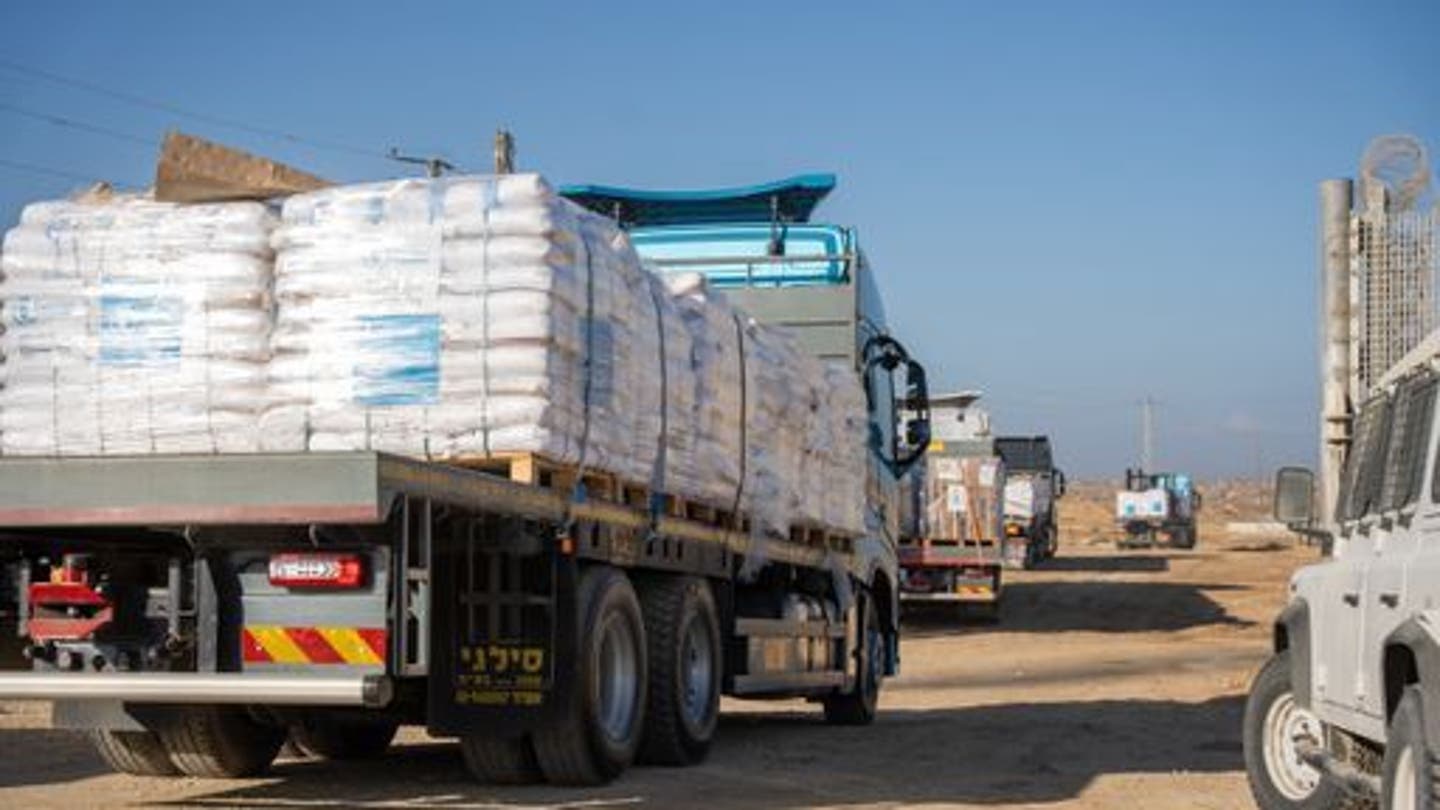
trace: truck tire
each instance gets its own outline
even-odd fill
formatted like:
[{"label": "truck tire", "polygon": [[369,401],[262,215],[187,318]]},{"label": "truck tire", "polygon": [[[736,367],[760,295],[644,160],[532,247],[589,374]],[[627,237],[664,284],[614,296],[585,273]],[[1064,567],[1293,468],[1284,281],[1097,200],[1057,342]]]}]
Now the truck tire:
[{"label": "truck tire", "polygon": [[265,771],[276,757],[286,738],[284,728],[259,723],[241,708],[230,706],[185,706],[177,709],[158,731],[160,739],[174,764],[184,775],[207,778],[234,778],[254,775]]},{"label": "truck tire", "polygon": [[1414,685],[1406,687],[1389,726],[1382,768],[1381,810],[1435,810],[1440,804],[1440,772],[1434,752],[1426,739],[1424,731],[1424,699],[1420,689]]},{"label": "truck tire", "polygon": [[697,577],[663,577],[642,586],[640,593],[648,650],[649,675],[647,708],[639,758],[640,763],[677,766],[700,762],[707,754],[718,723],[720,688],[723,664],[718,614],[708,581]]},{"label": "truck tire", "polygon": [[541,780],[542,774],[530,739],[526,737],[505,739],[477,736],[469,736],[461,739],[461,750],[467,769],[478,781],[498,785],[515,785],[532,784]]},{"label": "truck tire", "polygon": [[299,752],[310,757],[344,761],[375,758],[386,752],[398,730],[398,721],[386,718],[368,718],[316,712],[306,716],[298,723],[292,725],[289,731],[291,741]]},{"label": "truck tire", "polygon": [[638,750],[645,719],[647,672],[645,629],[638,598],[626,574],[611,566],[592,566],[581,574],[577,597],[579,620],[578,646],[573,688],[569,690],[568,705],[559,708],[560,716],[535,731],[533,739],[537,761],[548,782],[566,785],[597,785],[611,781],[633,761]]},{"label": "truck tire", "polygon": [[1252,794],[1260,810],[1340,810],[1348,805],[1344,790],[1321,771],[1299,761],[1294,742],[1295,737],[1302,734],[1324,737],[1322,722],[1295,702],[1290,682],[1289,651],[1281,651],[1268,661],[1253,681],[1246,704],[1243,725],[1243,751],[1248,780]]},{"label": "truck tire", "polygon": [[857,683],[851,692],[831,695],[824,699],[824,711],[826,722],[835,725],[868,725],[874,721],[878,708],[878,696],[882,678],[884,640],[878,620],[878,614],[873,600],[868,593],[862,593],[860,606],[862,621],[860,632],[863,640],[857,651]]},{"label": "truck tire", "polygon": [[172,761],[161,740],[153,731],[115,731],[102,729],[89,731],[88,735],[100,755],[107,765],[117,772],[137,776],[176,776],[181,772]]}]

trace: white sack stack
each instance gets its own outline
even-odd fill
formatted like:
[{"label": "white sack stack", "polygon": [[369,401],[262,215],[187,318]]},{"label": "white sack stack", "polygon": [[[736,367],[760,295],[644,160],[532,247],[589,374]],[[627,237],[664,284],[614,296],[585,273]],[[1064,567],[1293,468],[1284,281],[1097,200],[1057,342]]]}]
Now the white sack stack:
[{"label": "white sack stack", "polygon": [[246,452],[258,450],[258,417],[266,406],[272,214],[260,203],[174,205],[131,196],[98,201],[32,203],[23,210],[20,224],[6,234],[1,257],[5,363],[0,368],[0,451],[7,455],[67,455]]},{"label": "white sack stack", "polygon": [[697,384],[694,445],[697,467],[704,485],[703,496],[721,503],[734,503],[743,465],[744,487],[738,491],[741,507],[770,531],[784,532],[792,520],[858,532],[864,529],[867,416],[863,390],[853,369],[827,367],[801,350],[788,332],[764,326],[732,307],[723,295],[710,289],[700,274],[686,273],[669,276],[668,282],[694,340]]},{"label": "white sack stack", "polygon": [[292,197],[286,202],[276,240],[277,320],[271,378],[279,403],[264,419],[271,449],[373,449],[435,459],[477,458],[499,453],[532,452],[657,484],[659,490],[685,493],[699,488],[691,447],[694,386],[689,335],[659,281],[643,270],[628,241],[613,223],[561,199],[535,174],[389,182],[336,188]]}]

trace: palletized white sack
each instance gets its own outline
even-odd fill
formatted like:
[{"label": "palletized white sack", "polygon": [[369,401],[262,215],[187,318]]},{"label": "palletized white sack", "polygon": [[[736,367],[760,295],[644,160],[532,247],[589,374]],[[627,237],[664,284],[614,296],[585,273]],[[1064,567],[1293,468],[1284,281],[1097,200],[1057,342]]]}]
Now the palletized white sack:
[{"label": "palletized white sack", "polygon": [[789,332],[762,325],[732,307],[723,294],[710,289],[699,274],[675,274],[666,278],[692,336],[697,380],[695,458],[708,496],[729,504],[738,494],[740,507],[770,531],[783,533],[791,523],[801,522],[857,532],[864,531],[867,417],[863,390],[853,369],[826,367],[801,350]]},{"label": "palletized white sack", "polygon": [[266,404],[268,345],[270,326],[271,212],[258,202],[178,206],[127,195],[102,201],[51,201],[26,206],[19,225],[6,234],[0,256],[4,365],[0,367],[0,453],[15,455],[74,455],[176,452],[246,452],[258,450],[258,419]]},{"label": "palletized white sack", "polygon": [[580,463],[680,493],[696,485],[688,421],[693,410],[689,338],[669,297],[658,291],[615,224],[563,201],[536,175],[399,181],[342,187],[293,197],[286,202],[275,240],[277,317],[271,378],[279,402],[265,417],[267,445],[274,449],[376,449],[429,458],[454,459],[509,452],[538,452],[562,462]]}]

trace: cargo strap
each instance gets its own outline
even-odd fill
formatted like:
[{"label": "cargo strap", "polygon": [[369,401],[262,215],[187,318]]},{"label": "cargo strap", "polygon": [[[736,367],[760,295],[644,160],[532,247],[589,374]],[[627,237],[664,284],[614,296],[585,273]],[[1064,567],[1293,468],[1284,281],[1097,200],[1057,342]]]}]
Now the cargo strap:
[{"label": "cargo strap", "polygon": [[740,522],[740,512],[748,470],[747,426],[749,417],[748,408],[748,373],[746,359],[746,347],[744,326],[738,312],[732,310],[732,318],[736,330],[738,353],[740,405],[739,426],[739,473],[732,510],[732,520],[738,530]]},{"label": "cargo strap", "polygon": [[571,535],[574,525],[572,505],[586,501],[585,477],[592,419],[591,415],[594,383],[595,313],[595,285],[593,257],[588,236],[583,222],[579,222],[576,229],[585,254],[586,282],[585,334],[584,355],[582,366],[582,408],[583,418],[577,466],[572,492],[559,527],[561,537]]},{"label": "cargo strap", "polygon": [[655,310],[658,339],[660,407],[660,426],[654,463],[650,483],[649,515],[650,519],[650,535],[656,534],[659,518],[664,511],[668,441],[668,369],[664,313],[664,308],[658,284],[648,282],[650,289],[652,301]]}]

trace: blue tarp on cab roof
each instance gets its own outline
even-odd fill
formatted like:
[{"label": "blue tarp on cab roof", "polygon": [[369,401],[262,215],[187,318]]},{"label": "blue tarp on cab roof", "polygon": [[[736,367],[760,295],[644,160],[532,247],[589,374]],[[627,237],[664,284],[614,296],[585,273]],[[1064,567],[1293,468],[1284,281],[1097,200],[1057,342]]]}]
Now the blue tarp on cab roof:
[{"label": "blue tarp on cab roof", "polygon": [[822,173],[801,175],[768,183],[728,189],[684,191],[666,191],[631,189],[599,185],[567,185],[560,189],[561,195],[597,213],[615,218],[628,227],[755,222],[769,222],[772,218],[772,204],[777,205],[781,222],[806,223],[817,204],[836,186],[835,174]]}]

